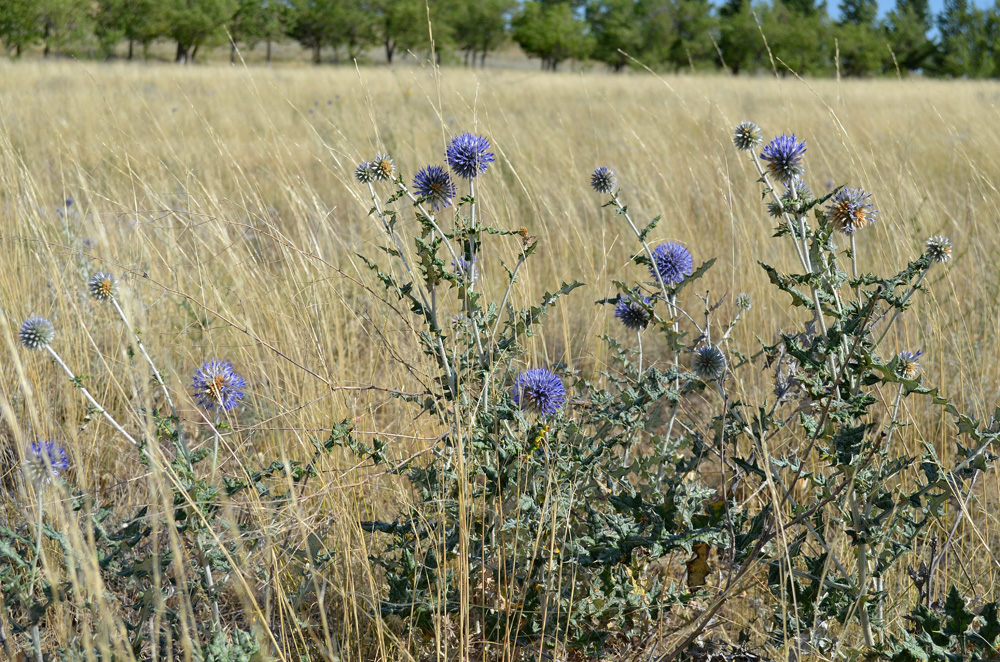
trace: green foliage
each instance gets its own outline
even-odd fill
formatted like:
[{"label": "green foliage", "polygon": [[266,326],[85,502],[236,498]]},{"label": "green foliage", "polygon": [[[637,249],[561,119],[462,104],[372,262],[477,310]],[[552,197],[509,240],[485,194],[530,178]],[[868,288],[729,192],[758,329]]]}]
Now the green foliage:
[{"label": "green foliage", "polygon": [[542,68],[555,71],[560,63],[571,58],[582,59],[587,57],[593,45],[586,31],[586,24],[580,20],[569,2],[543,3],[536,0],[528,0],[522,7],[521,11],[512,21],[514,39],[528,55],[541,58]]}]

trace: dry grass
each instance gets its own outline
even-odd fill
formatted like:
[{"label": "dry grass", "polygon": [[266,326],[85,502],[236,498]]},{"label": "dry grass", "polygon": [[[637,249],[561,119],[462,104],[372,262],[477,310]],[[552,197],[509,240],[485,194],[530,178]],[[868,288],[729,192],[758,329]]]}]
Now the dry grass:
[{"label": "dry grass", "polygon": [[[380,289],[355,254],[378,255],[381,240],[352,172],[356,161],[387,149],[408,179],[419,166],[440,161],[450,136],[473,129],[490,137],[499,157],[478,191],[484,218],[503,227],[525,226],[542,240],[541,249],[514,290],[515,303],[530,303],[565,280],[582,279],[589,286],[552,314],[531,348],[538,362],[564,362],[591,373],[605,364],[599,335],[613,329],[611,310],[591,303],[611,293],[611,280],[633,277],[630,236],[587,187],[589,172],[602,163],[617,169],[631,213],[642,219],[664,214],[653,239],[683,241],[699,261],[720,257],[705,282],[713,298],[748,291],[756,304],[732,342],[745,351],[792,323],[785,300],[773,298],[757,259],[790,269],[795,256],[787,243],[774,241],[752,169],[730,145],[731,128],[751,118],[769,135],[792,130],[808,141],[808,178],[815,192],[841,182],[874,192],[880,221],[858,237],[862,267],[891,272],[919,254],[926,237],[943,232],[955,242],[956,255],[945,269],[935,270],[893,349],[924,349],[925,379],[978,417],[989,417],[997,401],[1000,378],[997,301],[1000,284],[1000,87],[993,83],[878,80],[857,82],[485,72],[332,68],[252,69],[26,64],[0,64],[4,84],[0,92],[0,299],[5,355],[0,365],[5,456],[37,437],[65,439],[72,452],[74,486],[126,508],[150,494],[137,456],[98,418],[88,422],[82,399],[45,359],[15,346],[16,325],[31,313],[50,317],[59,331],[55,346],[76,372],[88,374],[96,398],[133,427],[145,424],[136,410],[158,398],[142,365],[129,363],[127,335],[106,310],[84,297],[85,277],[106,268],[123,277],[122,302],[158,362],[187,422],[202,421],[186,389],[203,358],[229,358],[250,383],[250,393],[224,440],[228,466],[278,457],[307,461],[334,421],[351,417],[366,436],[383,435],[396,459],[425,447],[434,430],[378,391],[345,389],[373,385],[419,391],[426,374],[405,322],[372,294]],[[368,476],[335,454],[321,459],[320,474],[285,518],[275,521],[252,503],[239,515],[267,530],[272,544],[252,553],[266,574],[246,568],[226,609],[244,609],[248,621],[270,622],[278,653],[290,660],[299,637],[340,642],[342,660],[400,656],[387,633],[364,616],[378,590],[358,520],[388,516],[407,495],[398,481]],[[281,542],[303,540],[313,530],[331,542],[336,571],[324,579],[328,632],[298,632],[288,621]],[[997,585],[997,534],[998,476],[989,474],[978,487],[948,573],[984,597]],[[912,411],[905,443],[932,442],[944,459],[954,454],[953,425],[934,414]],[[4,516],[15,525],[33,517],[11,463],[6,464]],[[64,639],[82,627],[83,617],[70,605],[59,608],[54,637]],[[497,259],[485,264],[487,293],[502,295],[503,272]],[[510,265],[516,258],[514,244],[498,239],[493,253]],[[745,381],[746,397],[764,398],[769,386]]]}]

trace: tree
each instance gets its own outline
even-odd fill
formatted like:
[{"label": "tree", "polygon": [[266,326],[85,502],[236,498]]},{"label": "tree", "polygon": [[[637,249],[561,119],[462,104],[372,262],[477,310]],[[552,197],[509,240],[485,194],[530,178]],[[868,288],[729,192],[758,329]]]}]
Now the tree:
[{"label": "tree", "polygon": [[518,5],[517,0],[480,0],[476,2],[459,3],[451,23],[455,42],[458,49],[464,52],[466,65],[475,64],[477,54],[480,66],[485,66],[485,61],[488,53],[497,50],[508,38],[508,27],[513,12]]},{"label": "tree", "polygon": [[38,10],[42,33],[41,38],[44,47],[43,56],[47,57],[54,51],[58,55],[67,41],[76,38],[83,38],[91,32],[91,19],[90,12],[91,6],[89,0],[41,0],[38,4]]},{"label": "tree", "polygon": [[283,37],[288,26],[290,7],[279,0],[237,0],[237,7],[228,27],[231,44],[230,61],[235,64],[238,43],[243,43],[249,50],[262,41],[266,43],[266,63],[272,64],[272,44]]},{"label": "tree", "polygon": [[15,56],[19,57],[22,53],[23,49],[38,41],[41,37],[40,18],[39,8],[34,0],[3,0],[0,4],[0,38],[9,51],[13,51]]},{"label": "tree", "polygon": [[645,50],[647,58],[655,62],[665,64],[676,70],[692,67],[697,63],[704,64],[717,61],[713,33],[716,24],[708,0],[642,0],[640,10],[643,17]]},{"label": "tree", "polygon": [[95,33],[106,55],[111,56],[116,45],[124,39],[128,41],[128,59],[133,60],[135,42],[142,45],[144,53],[155,38],[160,36],[166,31],[166,17],[163,11],[163,4],[156,0],[99,0],[95,17]]},{"label": "tree", "polygon": [[[719,45],[723,65],[729,68],[733,74],[738,74],[742,71],[752,71],[769,65],[765,46],[754,14],[755,10],[751,4],[751,0],[729,0],[719,9]],[[770,11],[770,7],[760,7],[757,16],[765,15]]]},{"label": "tree", "polygon": [[944,8],[937,20],[940,37],[937,51],[932,61],[932,72],[940,76],[978,78],[987,77],[994,74],[994,61],[990,54],[995,46],[995,36],[990,33],[990,22],[985,11],[969,6],[968,0],[946,0]]},{"label": "tree", "polygon": [[931,25],[927,0],[897,0],[895,8],[887,14],[884,26],[889,49],[897,67],[907,72],[925,70],[935,52],[935,44],[926,36]]},{"label": "tree", "polygon": [[878,8],[876,0],[841,0],[840,9],[840,18],[836,34],[839,46],[840,68],[847,76],[862,76],[882,71],[889,54],[885,47],[884,34],[878,27],[876,23]]},{"label": "tree", "polygon": [[429,37],[426,6],[423,0],[379,0],[374,6],[376,10],[379,38],[384,47],[387,63],[392,64],[395,53],[399,49],[406,50],[429,44]]},{"label": "tree", "polygon": [[304,47],[313,50],[313,63],[321,63],[321,52],[324,47],[332,47],[336,49],[346,45],[349,58],[358,57],[362,49],[375,41],[377,35],[376,28],[376,17],[372,7],[358,2],[346,2],[342,0],[296,0],[292,5],[292,15],[290,35]]},{"label": "tree", "polygon": [[643,23],[638,0],[593,0],[587,5],[586,16],[593,42],[592,57],[611,66],[615,72],[619,72],[626,66],[628,59],[623,52],[636,57],[641,57],[645,41],[642,27]]},{"label": "tree", "polygon": [[785,65],[797,74],[828,75],[833,71],[833,40],[831,36],[831,25],[824,6],[817,6],[797,1],[793,3],[786,1],[777,2],[761,24],[774,57],[778,60],[777,64],[783,71]]},{"label": "tree", "polygon": [[231,20],[237,8],[235,0],[171,0],[165,13],[167,27],[166,34],[177,43],[176,61],[182,63],[195,60],[198,47],[218,34],[223,26]]},{"label": "tree", "polygon": [[537,0],[530,0],[525,2],[520,13],[513,20],[513,31],[514,39],[529,56],[540,57],[542,64],[542,68],[555,71],[560,63],[570,58],[584,58],[589,54],[591,43],[586,32],[586,24],[578,18],[569,2],[544,2]]}]

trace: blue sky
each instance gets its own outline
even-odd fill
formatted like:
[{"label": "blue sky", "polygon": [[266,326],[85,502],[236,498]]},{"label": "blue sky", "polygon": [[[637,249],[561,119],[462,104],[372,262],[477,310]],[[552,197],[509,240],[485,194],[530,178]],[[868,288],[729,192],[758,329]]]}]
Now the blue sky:
[{"label": "blue sky", "polygon": [[[879,15],[882,17],[895,6],[895,0],[879,0]],[[839,8],[840,0],[827,0],[829,10],[831,17],[836,18],[839,16]],[[929,0],[930,9],[933,15],[937,15],[942,9],[944,4],[944,0]],[[973,5],[984,8],[994,5],[992,0],[969,0]]]}]

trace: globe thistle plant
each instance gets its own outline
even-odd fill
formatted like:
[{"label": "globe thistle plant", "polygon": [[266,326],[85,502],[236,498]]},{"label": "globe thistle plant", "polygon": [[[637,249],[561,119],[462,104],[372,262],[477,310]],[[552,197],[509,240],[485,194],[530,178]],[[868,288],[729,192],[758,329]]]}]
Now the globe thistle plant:
[{"label": "globe thistle plant", "polygon": [[651,252],[654,266],[650,267],[651,278],[657,279],[657,275],[667,286],[673,286],[683,281],[685,277],[693,274],[693,259],[689,252],[682,245],[672,242],[656,245]]},{"label": "globe thistle plant", "polygon": [[869,200],[872,195],[861,188],[845,188],[838,192],[832,199],[826,210],[827,218],[836,230],[846,235],[850,235],[876,221],[877,211]]},{"label": "globe thistle plant", "polygon": [[617,184],[617,180],[614,172],[606,166],[597,167],[591,176],[591,186],[598,194],[609,194],[613,192]]},{"label": "globe thistle plant", "polygon": [[217,407],[223,410],[229,410],[235,407],[244,395],[243,389],[247,386],[245,380],[234,371],[233,366],[227,361],[211,360],[205,362],[195,375],[191,387],[199,404],[209,411]]},{"label": "globe thistle plant", "polygon": [[766,170],[779,181],[788,184],[805,173],[802,157],[806,150],[805,141],[797,142],[795,134],[779,136],[770,141],[764,148],[760,156],[762,160],[766,162]]},{"label": "globe thistle plant", "polygon": [[759,147],[762,142],[762,133],[760,128],[756,123],[749,121],[743,121],[736,127],[733,137],[733,141],[738,150],[743,151],[751,151]]},{"label": "globe thistle plant", "polygon": [[649,297],[643,297],[641,303],[627,296],[621,296],[618,301],[615,308],[615,315],[627,329],[639,331],[646,328],[650,322],[651,316],[649,309],[650,301]]},{"label": "globe thistle plant", "polygon": [[412,187],[419,197],[431,204],[433,211],[452,205],[451,201],[456,195],[456,185],[450,174],[442,166],[428,165],[415,174]]},{"label": "globe thistle plant", "polygon": [[772,200],[767,205],[770,216],[774,217],[778,217],[787,212],[795,213],[811,200],[812,193],[809,187],[802,178],[796,178],[793,182],[785,184],[785,190],[780,199],[780,203]]},{"label": "globe thistle plant", "polygon": [[946,236],[938,235],[928,239],[926,243],[926,252],[932,261],[941,263],[946,262],[952,257],[952,243]]},{"label": "globe thistle plant", "polygon": [[692,361],[692,372],[700,379],[705,382],[716,380],[722,377],[725,371],[727,363],[725,356],[719,348],[713,345],[702,345],[694,350],[694,355]]},{"label": "globe thistle plant", "polygon": [[919,358],[922,354],[922,351],[913,352],[907,351],[903,351],[896,356],[897,364],[896,373],[900,378],[911,381],[915,379],[919,373]]},{"label": "globe thistle plant", "polygon": [[115,298],[118,290],[118,283],[114,276],[107,272],[99,272],[93,275],[88,282],[88,290],[91,297],[96,300],[102,302],[106,302]]},{"label": "globe thistle plant", "polygon": [[486,172],[489,163],[495,160],[494,154],[489,151],[490,145],[486,138],[468,133],[465,133],[454,138],[447,149],[445,154],[448,165],[458,176],[464,179],[473,179]]},{"label": "globe thistle plant", "polygon": [[363,184],[371,183],[375,178],[375,174],[373,164],[369,161],[361,161],[355,169],[354,174],[357,181]]},{"label": "globe thistle plant", "polygon": [[745,311],[749,311],[752,307],[752,301],[750,295],[746,293],[740,293],[735,300],[735,304],[737,308]]},{"label": "globe thistle plant", "polygon": [[391,181],[395,179],[396,170],[394,162],[390,155],[387,154],[377,153],[374,159],[371,163],[371,168],[374,180],[386,182]]},{"label": "globe thistle plant", "polygon": [[41,317],[29,317],[21,326],[19,332],[19,340],[23,346],[31,350],[38,350],[46,348],[52,341],[55,335],[54,327],[50,321]]},{"label": "globe thistle plant", "polygon": [[524,371],[515,380],[512,393],[513,400],[522,410],[539,413],[543,416],[551,416],[564,406],[566,392],[561,380],[551,370],[544,368],[537,368]]},{"label": "globe thistle plant", "polygon": [[49,484],[65,470],[69,467],[69,458],[64,448],[52,441],[38,441],[30,444],[24,463],[24,473],[27,480],[37,487]]}]

